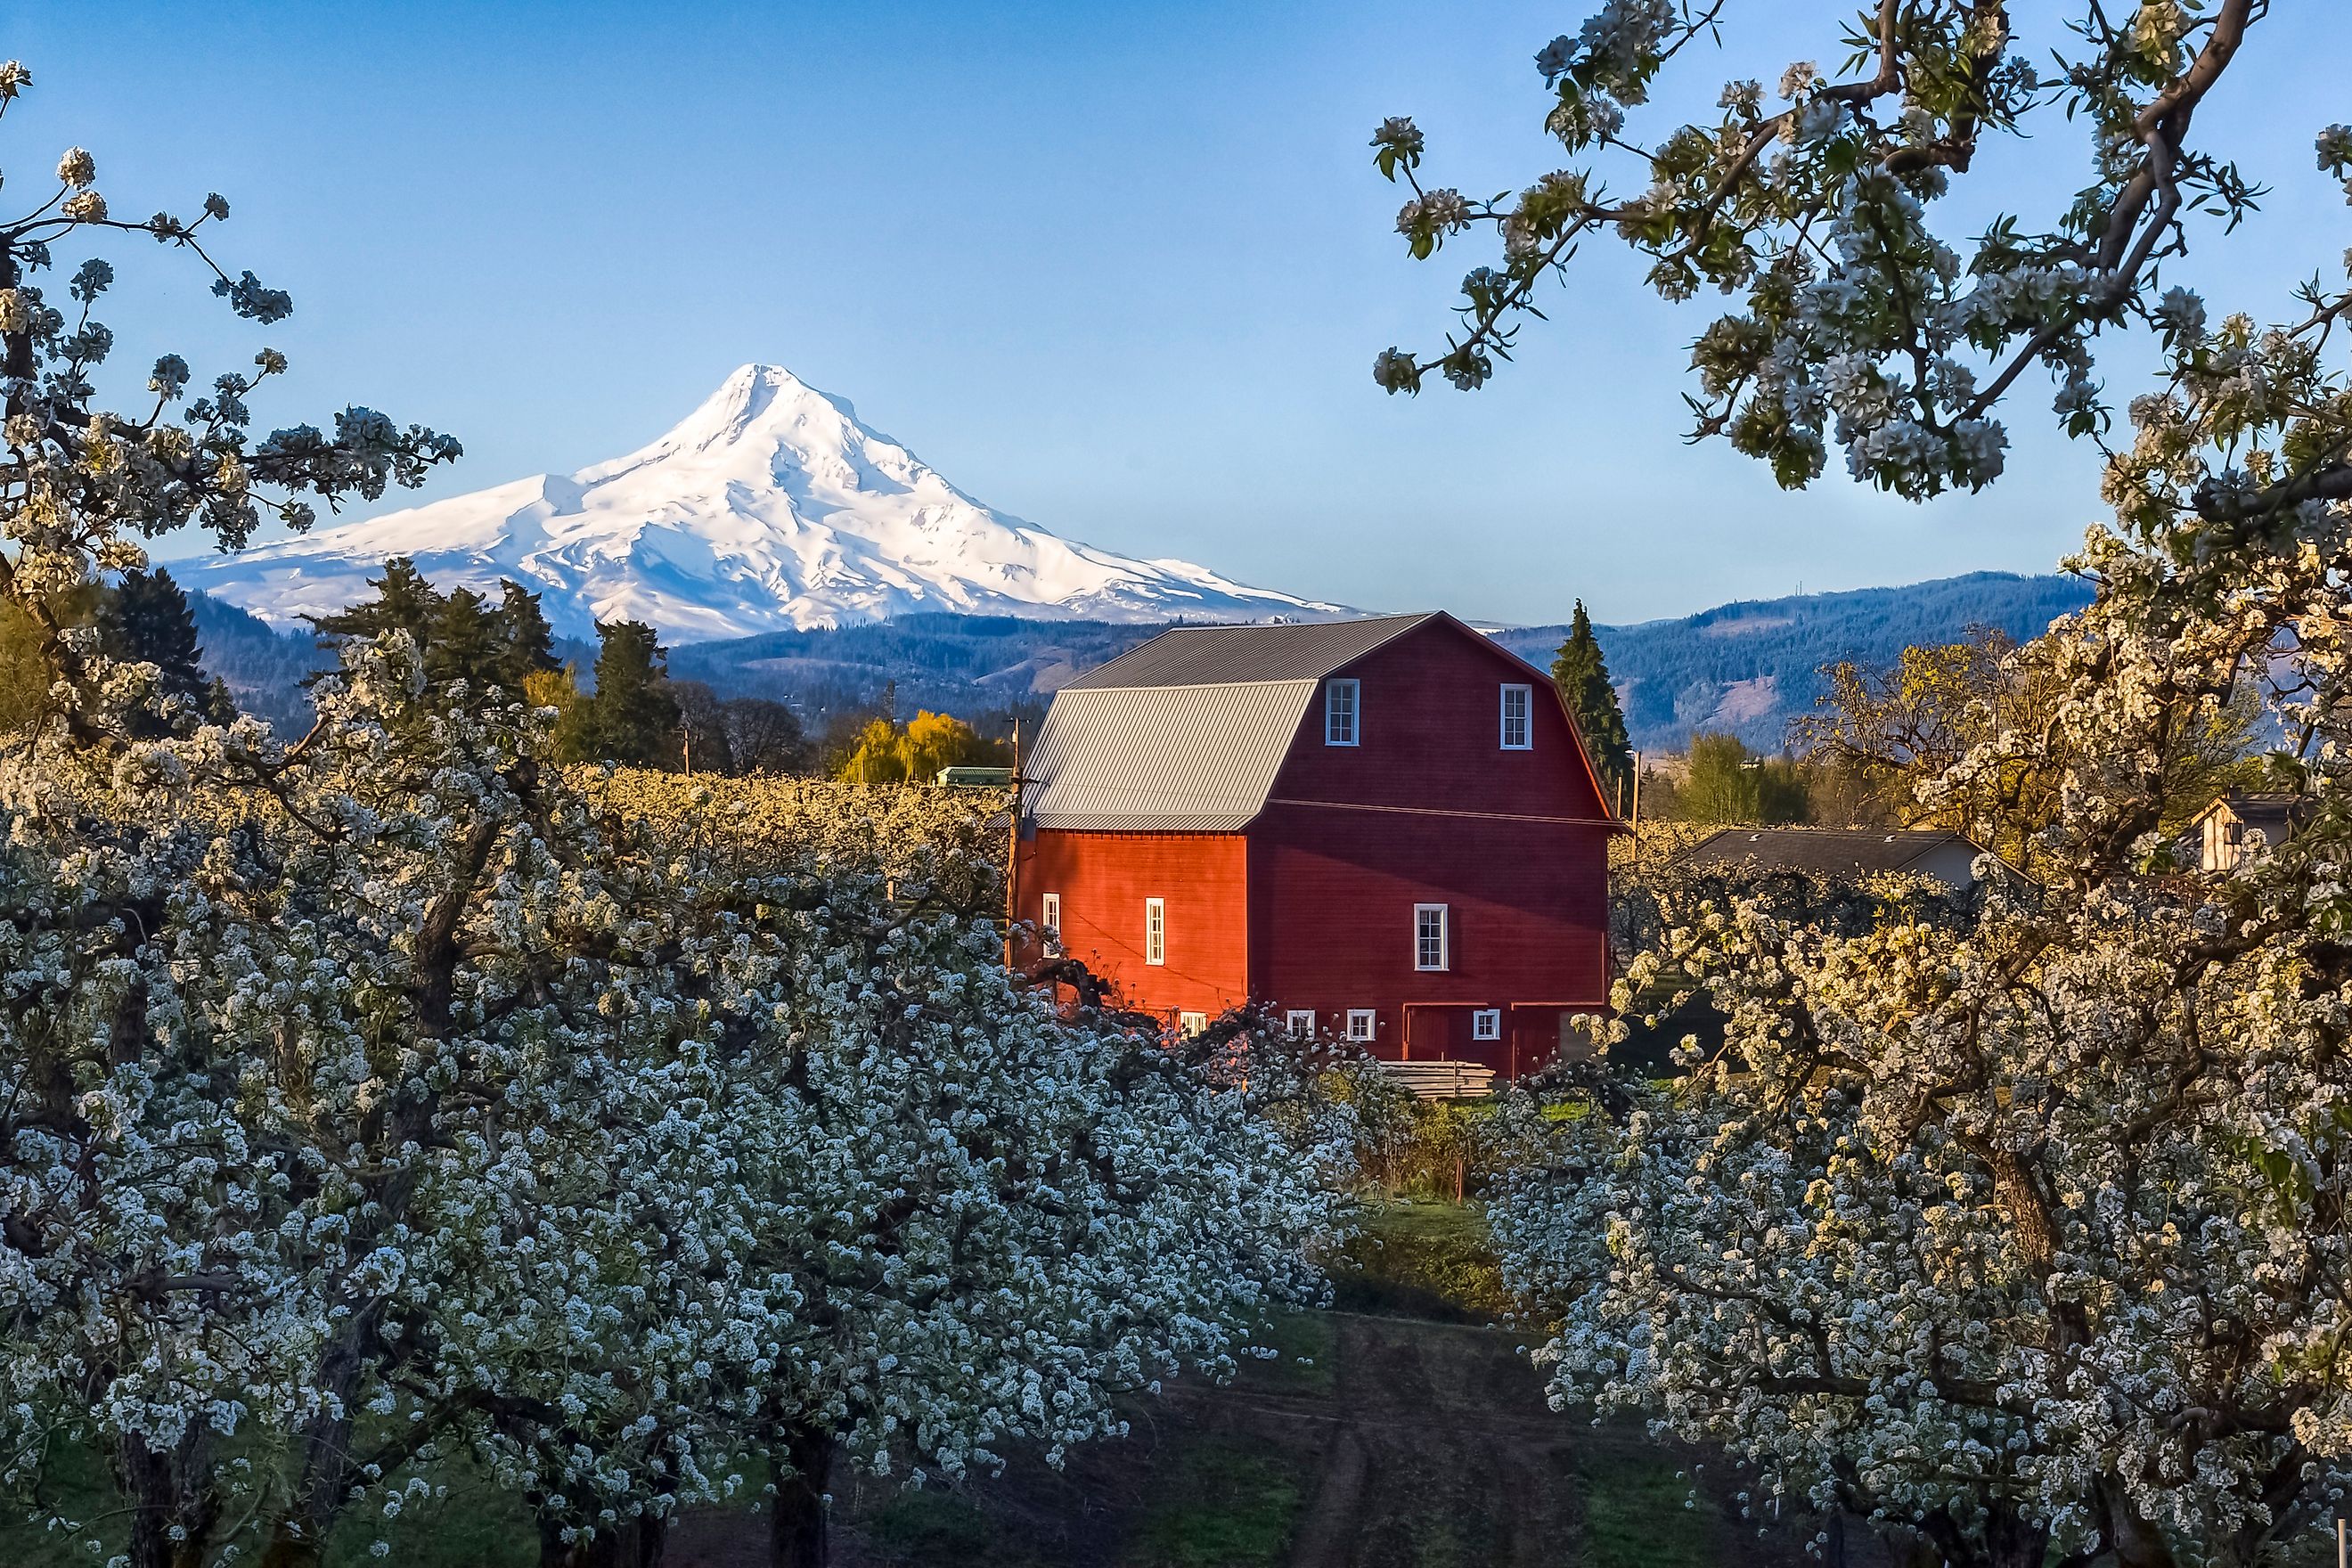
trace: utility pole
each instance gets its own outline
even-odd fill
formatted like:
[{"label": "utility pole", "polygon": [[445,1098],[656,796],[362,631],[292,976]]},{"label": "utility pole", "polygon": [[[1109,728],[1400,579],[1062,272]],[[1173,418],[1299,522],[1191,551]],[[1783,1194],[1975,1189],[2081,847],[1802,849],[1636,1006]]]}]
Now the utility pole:
[{"label": "utility pole", "polygon": [[1633,752],[1632,811],[1632,824],[1634,863],[1639,864],[1641,842],[1641,822],[1640,801],[1643,754],[1639,750]]}]

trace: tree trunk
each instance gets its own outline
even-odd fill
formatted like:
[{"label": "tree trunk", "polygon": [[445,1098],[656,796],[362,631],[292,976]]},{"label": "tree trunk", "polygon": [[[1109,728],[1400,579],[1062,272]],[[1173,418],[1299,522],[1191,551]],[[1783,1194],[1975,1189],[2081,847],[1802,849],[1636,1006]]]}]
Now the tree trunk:
[{"label": "tree trunk", "polygon": [[218,1514],[218,1500],[210,1489],[211,1434],[200,1426],[191,1430],[173,1453],[152,1451],[137,1435],[126,1434],[119,1437],[114,1457],[117,1477],[132,1510],[126,1559],[131,1568],[196,1568],[205,1561],[208,1542]]},{"label": "tree trunk", "polygon": [[561,1539],[561,1527],[542,1518],[540,1523],[540,1568],[659,1568],[666,1547],[667,1519],[641,1516],[599,1528],[593,1536],[566,1543]]},{"label": "tree trunk", "polygon": [[776,1480],[771,1521],[771,1568],[828,1568],[830,1546],[825,1493],[836,1441],[832,1432],[796,1427],[790,1430],[781,1449],[771,1451]]}]

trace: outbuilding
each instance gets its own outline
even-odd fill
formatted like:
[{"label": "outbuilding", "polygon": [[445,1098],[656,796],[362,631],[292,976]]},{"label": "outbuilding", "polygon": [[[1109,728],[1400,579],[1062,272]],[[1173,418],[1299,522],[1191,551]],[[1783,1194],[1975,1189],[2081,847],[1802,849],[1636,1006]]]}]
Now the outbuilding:
[{"label": "outbuilding", "polygon": [[1054,951],[1084,963],[1126,1005],[1189,1029],[1237,1005],[1271,1005],[1294,1032],[1343,1036],[1390,1059],[1475,1061],[1516,1077],[1551,1059],[1570,1016],[1602,1010],[1609,992],[1607,843],[1618,828],[1565,707],[1546,675],[1448,614],[1433,613],[1342,622],[1171,629],[1062,688],[1023,767],[1015,910]]}]

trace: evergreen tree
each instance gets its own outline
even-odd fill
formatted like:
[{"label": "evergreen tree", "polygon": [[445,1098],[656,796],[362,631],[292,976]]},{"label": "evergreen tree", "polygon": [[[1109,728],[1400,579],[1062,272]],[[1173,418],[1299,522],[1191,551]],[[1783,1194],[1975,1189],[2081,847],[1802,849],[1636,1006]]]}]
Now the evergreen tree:
[{"label": "evergreen tree", "polygon": [[133,570],[126,572],[102,604],[100,626],[101,644],[108,656],[120,661],[152,663],[161,672],[163,689],[170,694],[200,704],[210,684],[202,667],[198,635],[187,598],[166,570]]},{"label": "evergreen tree", "polygon": [[500,612],[491,609],[483,596],[461,585],[443,599],[429,623],[424,641],[425,679],[438,686],[463,679],[476,691],[499,685],[519,694],[519,688],[507,685],[508,647],[503,636],[504,626]]},{"label": "evergreen tree", "polygon": [[[167,571],[159,568],[152,572],[136,569],[125,572],[116,585],[105,591],[98,607],[98,628],[101,646],[109,657],[122,662],[152,664],[160,673],[159,695],[184,703],[192,714],[215,721],[235,715],[233,701],[223,714],[215,685],[202,668],[200,641],[188,599]],[[170,733],[173,727],[158,713],[141,714],[133,727],[152,738]]]},{"label": "evergreen tree", "polygon": [[595,669],[595,692],[583,703],[585,710],[582,739],[589,759],[646,766],[666,765],[677,752],[678,710],[667,688],[663,654],[652,627],[635,620],[598,624],[602,646]]},{"label": "evergreen tree", "polygon": [[1577,600],[1570,637],[1559,647],[1551,667],[1551,676],[1576,725],[1612,809],[1619,807],[1619,795],[1632,779],[1633,762],[1630,740],[1620,704],[1585,606]]},{"label": "evergreen tree", "polygon": [[381,636],[394,630],[406,630],[422,647],[429,645],[431,630],[442,606],[442,596],[406,557],[394,557],[386,562],[383,577],[369,582],[376,596],[336,614],[307,617],[322,637],[362,637]]},{"label": "evergreen tree", "polygon": [[501,601],[496,614],[504,647],[500,682],[508,690],[521,691],[527,675],[558,669],[559,662],[554,656],[551,628],[541,607],[540,597],[510,579],[501,579]]}]

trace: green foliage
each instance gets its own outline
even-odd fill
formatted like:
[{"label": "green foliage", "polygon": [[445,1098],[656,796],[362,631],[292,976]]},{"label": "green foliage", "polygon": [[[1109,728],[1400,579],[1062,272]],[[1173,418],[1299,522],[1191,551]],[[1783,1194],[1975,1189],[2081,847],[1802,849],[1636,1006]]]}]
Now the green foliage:
[{"label": "green foliage", "polygon": [[98,620],[101,648],[109,658],[124,662],[148,663],[158,667],[161,696],[184,703],[189,714],[219,720],[232,716],[215,710],[213,682],[203,667],[198,634],[188,600],[165,569],[148,570],[130,569],[100,597]]},{"label": "green foliage", "polygon": [[1582,601],[1577,600],[1570,634],[1558,648],[1550,668],[1552,679],[1570,711],[1601,784],[1605,800],[1612,810],[1620,810],[1620,795],[1629,788],[1633,761],[1628,731],[1605,659]]},{"label": "green foliage", "polygon": [[678,710],[668,688],[654,629],[640,622],[599,623],[602,648],[595,666],[595,692],[574,702],[557,731],[558,755],[566,762],[598,761],[635,765],[667,766],[677,755]]},{"label": "green foliage", "polygon": [[1790,758],[1762,758],[1732,735],[1702,733],[1692,739],[1686,776],[1676,794],[1676,813],[1683,820],[1724,824],[1781,824],[1804,822],[1809,816],[1808,785],[1802,766]]},{"label": "green foliage", "polygon": [[[551,633],[536,596],[510,580],[502,580],[499,603],[464,585],[442,595],[404,556],[387,560],[382,576],[369,581],[374,596],[333,614],[309,617],[318,637],[331,647],[347,641],[404,633],[414,640],[422,654],[427,684],[438,688],[463,681],[475,692],[522,690],[527,676],[556,669]],[[259,657],[274,670],[282,668],[265,641]],[[233,622],[233,613],[216,617],[226,625]],[[249,632],[242,640],[249,645],[257,641]]]},{"label": "green foliage", "polygon": [[1360,1232],[1347,1245],[1332,1270],[1338,1304],[1345,1309],[1451,1321],[1493,1321],[1505,1316],[1513,1307],[1483,1212],[1476,1205],[1423,1202],[1384,1205],[1368,1213]]},{"label": "green foliage", "polygon": [[900,728],[885,716],[869,720],[836,775],[845,781],[869,784],[932,782],[944,768],[963,765],[1004,765],[1010,762],[1010,749],[1000,742],[983,740],[962,720],[925,710]]}]

